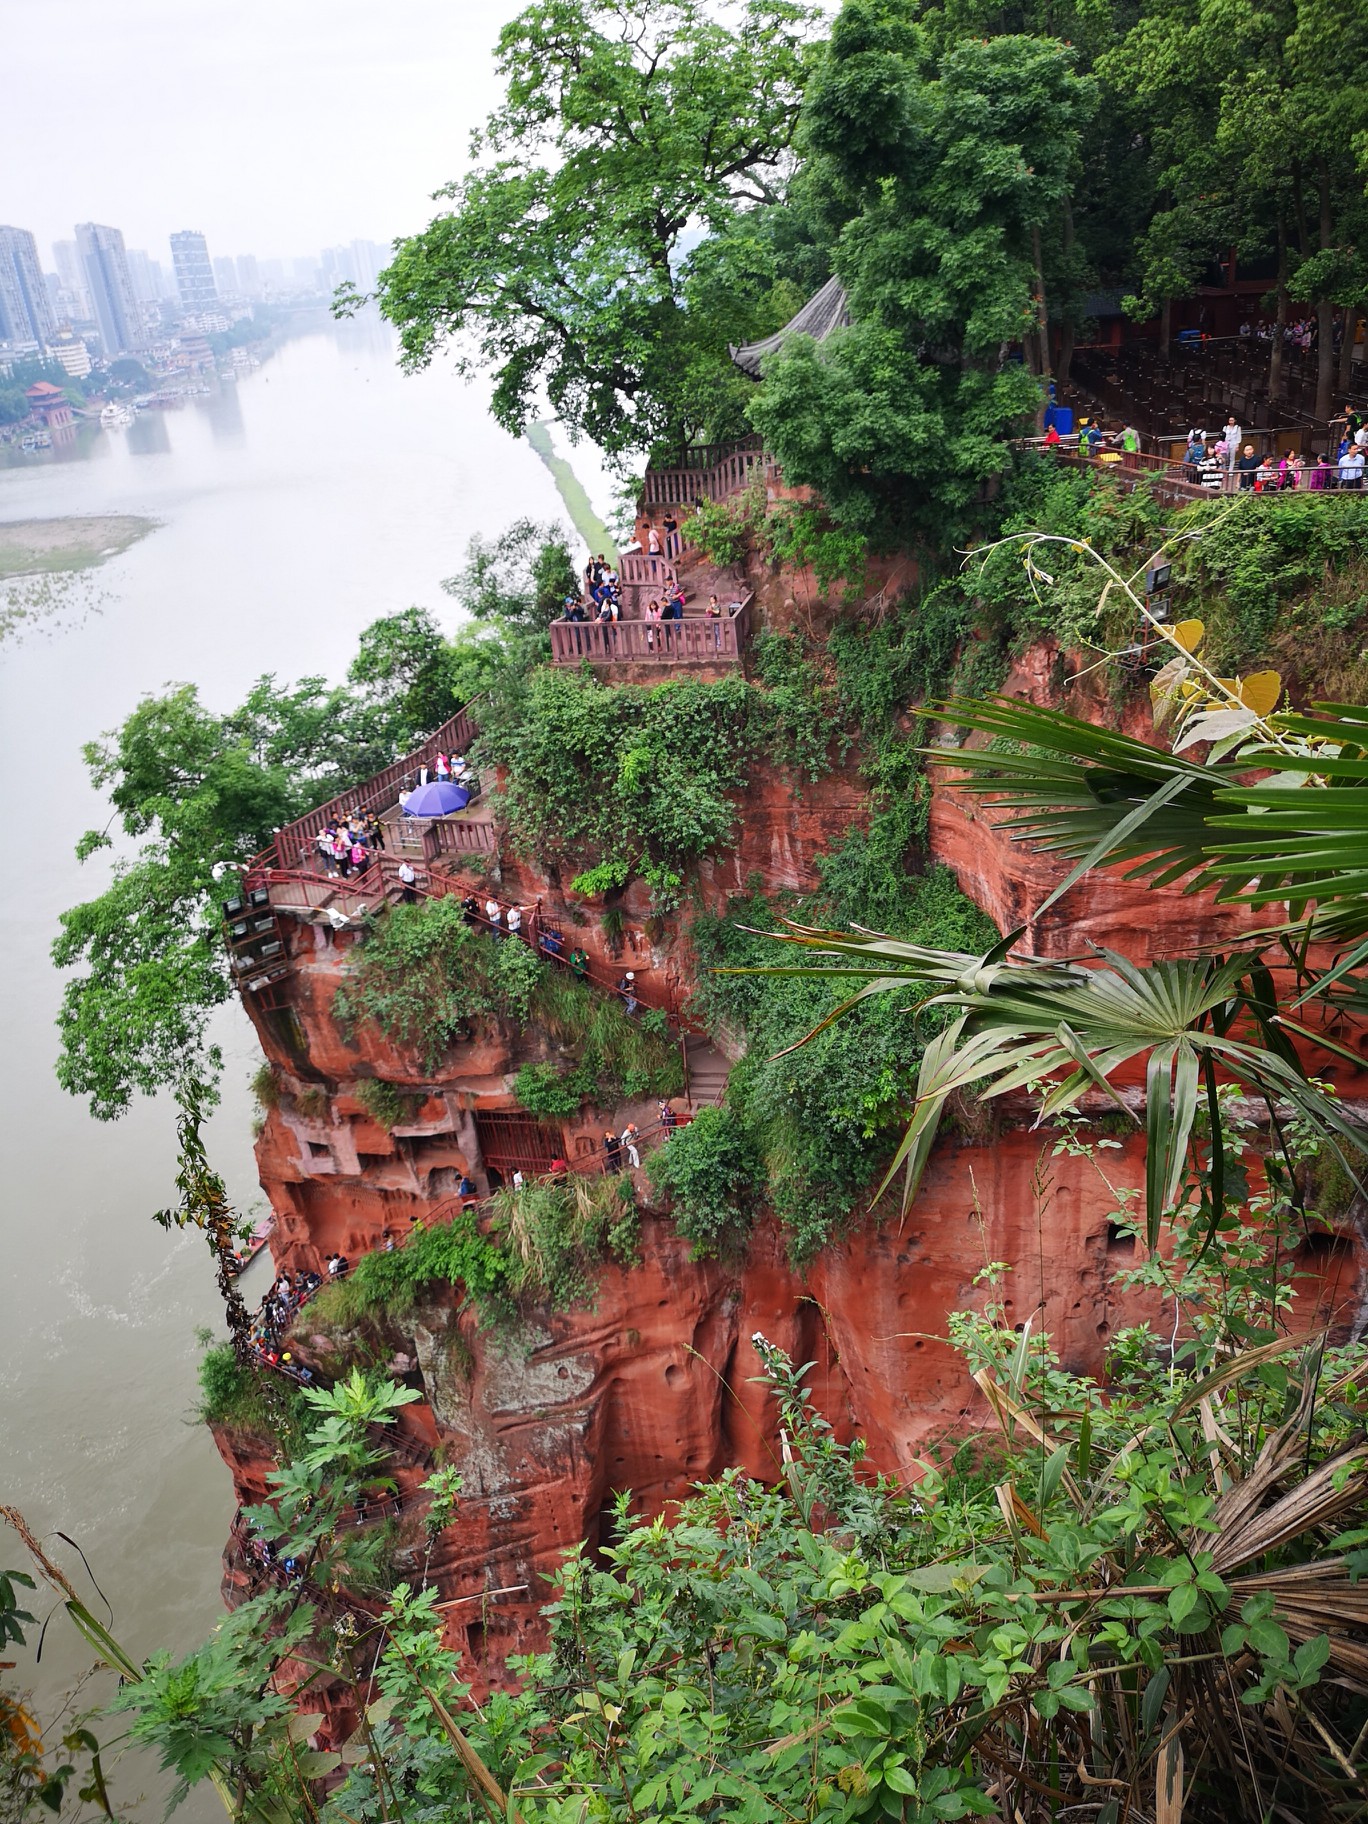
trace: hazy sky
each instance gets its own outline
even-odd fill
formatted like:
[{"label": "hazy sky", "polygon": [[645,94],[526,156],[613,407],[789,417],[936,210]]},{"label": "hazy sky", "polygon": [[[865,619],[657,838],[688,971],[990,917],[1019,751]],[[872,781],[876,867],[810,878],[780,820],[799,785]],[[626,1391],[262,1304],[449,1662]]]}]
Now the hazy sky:
[{"label": "hazy sky", "polygon": [[47,263],[54,238],[69,238],[76,221],[94,220],[123,228],[128,244],[169,263],[168,234],[183,227],[203,230],[212,254],[303,255],[355,237],[383,241],[421,227],[432,212],[429,193],[464,169],[470,128],[480,123],[499,94],[491,55],[500,26],[521,8],[519,0],[141,0],[0,0],[0,63],[7,75],[0,111],[0,221],[32,229]]}]

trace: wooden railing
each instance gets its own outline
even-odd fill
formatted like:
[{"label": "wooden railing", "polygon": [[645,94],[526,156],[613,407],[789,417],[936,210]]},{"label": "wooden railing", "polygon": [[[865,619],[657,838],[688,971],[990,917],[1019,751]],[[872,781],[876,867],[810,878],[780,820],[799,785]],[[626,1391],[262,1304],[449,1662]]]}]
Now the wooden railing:
[{"label": "wooden railing", "polygon": [[401,790],[416,783],[421,767],[433,768],[437,753],[463,753],[480,732],[467,704],[418,747],[360,785],[338,795],[277,831],[272,844],[252,860],[251,870],[295,867],[309,860],[317,834],[332,820],[356,812],[371,813],[394,805]]},{"label": "wooden railing", "polygon": [[1156,479],[1162,493],[1176,501],[1209,499],[1212,491],[1190,480],[1182,462],[1143,452],[1107,452],[1105,456],[1085,455],[1071,444],[1048,445],[1042,438],[1020,439],[1017,447],[1034,449],[1053,454],[1060,463],[1093,472],[1113,474],[1128,486],[1134,486],[1142,472]]},{"label": "wooden railing", "polygon": [[553,665],[634,663],[662,667],[740,662],[751,636],[751,598],[748,594],[735,617],[723,613],[720,619],[698,616],[658,623],[637,621],[574,623],[560,620],[550,625]]},{"label": "wooden railing", "polygon": [[757,473],[768,474],[775,465],[757,438],[732,444],[699,446],[675,453],[669,463],[647,469],[640,501],[642,509],[669,506],[691,506],[701,499],[717,502],[744,489]]},{"label": "wooden railing", "polygon": [[707,470],[741,451],[759,451],[763,449],[762,441],[757,435],[750,438],[719,443],[687,445],[673,451],[659,465],[659,469]]},{"label": "wooden railing", "polygon": [[619,554],[617,564],[620,581],[625,586],[654,589],[662,593],[678,581],[678,571],[675,563],[665,555],[630,549]]}]

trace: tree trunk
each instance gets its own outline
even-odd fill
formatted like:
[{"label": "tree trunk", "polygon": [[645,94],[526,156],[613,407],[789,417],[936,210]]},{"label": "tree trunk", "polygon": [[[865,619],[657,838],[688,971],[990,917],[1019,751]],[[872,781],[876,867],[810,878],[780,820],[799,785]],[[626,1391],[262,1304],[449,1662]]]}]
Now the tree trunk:
[{"label": "tree trunk", "polygon": [[1071,322],[1066,321],[1061,328],[1061,339],[1056,374],[1057,383],[1061,386],[1066,385],[1068,380],[1075,340],[1075,328]]},{"label": "tree trunk", "polygon": [[[1333,330],[1334,326],[1334,305],[1327,297],[1317,301],[1318,345],[1317,391],[1314,417],[1322,423],[1328,422],[1333,404],[1334,364]],[[1327,163],[1321,158],[1316,166],[1319,198],[1319,238],[1321,251],[1329,250],[1332,238],[1332,218],[1329,173]]]},{"label": "tree trunk", "polygon": [[1038,224],[1032,227],[1032,246],[1035,274],[1038,343],[1040,356],[1040,373],[1048,380],[1051,371],[1047,306],[1043,276],[1043,262],[1040,230]]},{"label": "tree trunk", "polygon": [[[1061,336],[1056,375],[1058,383],[1062,386],[1068,381],[1075,341],[1076,332],[1072,307],[1064,313],[1061,328]],[[1062,202],[1062,216],[1064,268],[1072,281],[1072,257],[1075,241],[1075,228],[1070,196],[1066,193]]]},{"label": "tree trunk", "polygon": [[1309,257],[1311,252],[1310,238],[1306,214],[1300,162],[1294,159],[1292,168],[1293,174],[1294,210],[1297,224],[1300,251],[1303,258]]},{"label": "tree trunk", "polygon": [[1280,207],[1278,218],[1277,308],[1274,334],[1270,355],[1268,388],[1270,403],[1277,404],[1283,397],[1284,383],[1283,379],[1284,339],[1288,313],[1287,272],[1287,243],[1285,218]]},{"label": "tree trunk", "polygon": [[1347,393],[1352,383],[1353,375],[1353,353],[1361,313],[1357,305],[1349,305],[1345,311],[1344,331],[1339,360],[1338,385],[1341,394]]}]

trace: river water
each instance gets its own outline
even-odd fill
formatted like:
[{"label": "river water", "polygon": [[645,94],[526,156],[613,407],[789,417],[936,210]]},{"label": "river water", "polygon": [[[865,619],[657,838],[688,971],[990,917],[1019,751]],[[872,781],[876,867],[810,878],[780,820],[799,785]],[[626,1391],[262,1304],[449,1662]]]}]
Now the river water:
[{"label": "river water", "polygon": [[[7,837],[0,886],[4,1026],[0,1094],[6,1140],[0,1214],[0,1500],[20,1506],[40,1535],[58,1528],[79,1542],[114,1610],[115,1631],[133,1654],[189,1648],[219,1616],[219,1557],[232,1511],[231,1485],[206,1431],[194,1424],[196,1327],[218,1325],[209,1251],[198,1236],[165,1235],[149,1214],[174,1199],[174,1109],[144,1100],[117,1124],[96,1123],[53,1077],[60,981],[47,956],[61,909],[101,889],[108,863],[74,861],[75,840],[109,813],[85,776],[80,744],[117,724],[144,693],[189,680],[213,708],[230,708],[259,674],[343,676],[359,631],[378,614],[419,602],[451,625],[455,606],[440,590],[474,532],[495,533],[516,516],[562,517],[553,482],[536,455],[492,424],[480,393],[443,371],[402,378],[384,325],[363,320],[290,339],[259,369],[207,398],[86,440],[75,458],[0,469],[0,520],[120,512],[151,516],[158,529],[94,573],[72,608],[0,645],[0,784]],[[232,1007],[220,1022],[229,1065],[209,1144],[240,1209],[263,1208],[252,1165],[248,1082],[257,1061],[245,1015]],[[85,1663],[64,1624],[54,1624],[40,1667],[25,1657],[17,1675],[50,1705]],[[21,1563],[18,1545],[0,1537],[0,1565]],[[76,1555],[56,1542],[53,1550],[80,1580]]]}]

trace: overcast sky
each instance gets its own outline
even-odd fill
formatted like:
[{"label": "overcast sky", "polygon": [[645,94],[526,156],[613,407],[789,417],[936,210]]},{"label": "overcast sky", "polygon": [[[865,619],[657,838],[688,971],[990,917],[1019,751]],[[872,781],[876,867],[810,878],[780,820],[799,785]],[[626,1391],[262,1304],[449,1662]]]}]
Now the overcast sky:
[{"label": "overcast sky", "polygon": [[169,263],[168,234],[185,227],[204,231],[213,255],[302,256],[353,237],[381,241],[421,228],[433,212],[430,193],[465,168],[469,135],[498,97],[492,54],[499,28],[520,9],[521,0],[147,0],[0,0],[0,62],[7,76],[0,111],[0,221],[33,230],[47,264],[53,239],[70,238],[75,222],[93,220],[122,228],[128,244]]}]

